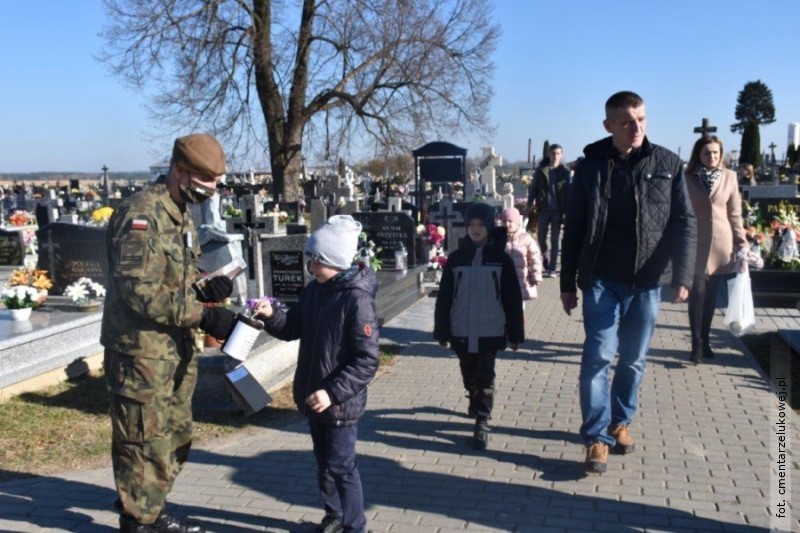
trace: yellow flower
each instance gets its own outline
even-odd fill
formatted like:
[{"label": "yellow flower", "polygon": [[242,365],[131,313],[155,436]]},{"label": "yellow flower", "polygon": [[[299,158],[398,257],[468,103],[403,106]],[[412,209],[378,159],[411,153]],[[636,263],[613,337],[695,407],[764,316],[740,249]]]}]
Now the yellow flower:
[{"label": "yellow flower", "polygon": [[94,221],[99,224],[104,223],[108,223],[109,219],[113,212],[113,208],[109,207],[102,207],[93,211],[91,216]]},{"label": "yellow flower", "polygon": [[36,269],[33,273],[33,280],[31,281],[31,285],[36,288],[43,290],[50,290],[53,286],[53,282],[48,278],[46,270]]},{"label": "yellow flower", "polygon": [[48,278],[46,270],[22,268],[12,271],[8,284],[9,287],[16,286],[30,286],[42,290],[50,290],[53,286],[53,282]]}]

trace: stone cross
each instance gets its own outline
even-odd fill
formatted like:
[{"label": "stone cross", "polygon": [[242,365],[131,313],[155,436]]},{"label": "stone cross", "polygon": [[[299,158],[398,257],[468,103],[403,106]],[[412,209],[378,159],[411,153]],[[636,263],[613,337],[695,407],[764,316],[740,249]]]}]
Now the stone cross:
[{"label": "stone cross", "polygon": [[777,146],[773,141],[768,147],[771,151],[771,155],[770,157],[771,163],[774,167],[776,160],[774,150]]},{"label": "stone cross", "polygon": [[702,120],[701,126],[694,128],[694,133],[698,133],[702,136],[707,136],[711,133],[717,132],[717,126],[709,126],[709,120],[705,116]]},{"label": "stone cross", "polygon": [[[452,222],[461,221],[462,219],[461,213],[453,210],[453,203],[451,198],[443,198],[439,203],[439,207],[438,211],[431,211],[429,214],[429,221],[434,224],[442,225],[445,229],[445,249],[448,253],[454,249],[450,237],[452,233]],[[457,242],[454,244],[457,246]]]},{"label": "stone cross", "polygon": [[245,241],[248,247],[247,254],[248,274],[249,280],[255,280],[257,271],[260,265],[256,265],[256,260],[261,261],[259,231],[267,228],[265,222],[256,222],[262,213],[263,208],[261,202],[255,200],[255,196],[251,194],[242,197],[241,202],[244,212],[245,219],[244,222],[233,222],[234,229],[242,231],[245,236]]},{"label": "stone cross", "polygon": [[[55,244],[53,241],[52,235],[49,235],[47,241],[44,245],[43,248],[47,250],[47,257],[48,261],[47,268],[50,278],[54,280],[57,274],[55,261],[57,252],[60,248],[60,244]],[[37,268],[41,268],[38,264],[37,264]]]}]

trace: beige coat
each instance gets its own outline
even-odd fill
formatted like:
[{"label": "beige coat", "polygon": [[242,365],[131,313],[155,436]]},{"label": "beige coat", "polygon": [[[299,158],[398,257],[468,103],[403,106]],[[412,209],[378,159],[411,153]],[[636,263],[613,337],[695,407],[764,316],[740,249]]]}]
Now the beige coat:
[{"label": "beige coat", "polygon": [[735,272],[735,254],[739,249],[748,247],[741,217],[741,199],[738,187],[737,176],[733,170],[723,169],[722,175],[713,188],[710,197],[700,179],[694,173],[686,176],[687,189],[696,214],[697,226],[697,251],[695,277],[716,274],[724,274]]}]

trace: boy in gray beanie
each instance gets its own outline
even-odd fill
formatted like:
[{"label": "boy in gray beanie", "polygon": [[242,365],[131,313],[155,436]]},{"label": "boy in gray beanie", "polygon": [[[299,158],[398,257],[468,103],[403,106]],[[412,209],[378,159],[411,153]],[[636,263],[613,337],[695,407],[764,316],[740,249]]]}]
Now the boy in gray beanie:
[{"label": "boy in gray beanie", "polygon": [[300,339],[298,360],[294,378],[293,394],[298,410],[307,417],[317,464],[318,483],[325,509],[325,514],[318,531],[366,531],[362,486],[355,453],[358,421],[365,411],[368,385],[374,377],[378,366],[378,318],[374,299],[377,291],[376,273],[364,265],[351,266],[356,255],[361,224],[348,215],[336,215],[310,236],[305,248],[308,272],[315,277],[304,289],[297,304],[287,310],[271,306],[267,300],[256,306],[257,317],[264,319],[266,332],[279,339],[288,341]]},{"label": "boy in gray beanie", "polygon": [[357,251],[358,238],[362,230],[362,225],[349,215],[334,215],[328,219],[324,225],[312,233],[306,244],[304,251],[306,256],[315,257],[323,264],[343,270],[350,268]]}]

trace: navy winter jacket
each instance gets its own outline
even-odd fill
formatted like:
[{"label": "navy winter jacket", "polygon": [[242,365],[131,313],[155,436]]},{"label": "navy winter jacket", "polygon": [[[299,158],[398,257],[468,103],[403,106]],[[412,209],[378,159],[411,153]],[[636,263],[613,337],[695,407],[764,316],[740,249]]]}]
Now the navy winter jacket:
[{"label": "navy winter jacket", "polygon": [[[636,241],[629,244],[635,247],[634,284],[643,287],[664,284],[692,286],[696,251],[696,223],[694,211],[687,192],[682,163],[677,155],[662,147],[651,143],[645,138],[633,168],[636,205]],[[571,184],[562,245],[562,267],[560,286],[562,293],[577,293],[576,286],[584,290],[589,289],[592,273],[604,235],[610,191],[610,177],[616,155],[611,136],[589,145],[584,149],[585,157],[577,167]]]},{"label": "navy winter jacket", "polygon": [[[293,386],[293,397],[299,411],[305,415],[335,425],[352,425],[364,414],[367,401],[367,387],[374,377],[378,366],[378,328],[376,304],[377,280],[375,272],[368,268],[352,267],[323,284],[313,280],[305,287],[298,302],[287,310],[276,309],[272,317],[265,321],[265,330],[278,339],[289,341],[301,339]],[[317,415],[305,403],[307,396],[320,389],[325,389],[332,401],[331,407]]]},{"label": "navy winter jacket", "polygon": [[491,350],[501,350],[506,348],[507,341],[521,345],[524,341],[524,323],[521,290],[512,258],[505,252],[506,228],[496,228],[491,239],[485,246],[477,247],[467,236],[462,240],[458,249],[449,255],[443,272],[435,307],[434,338],[439,341],[447,341],[457,353],[481,353]]}]

